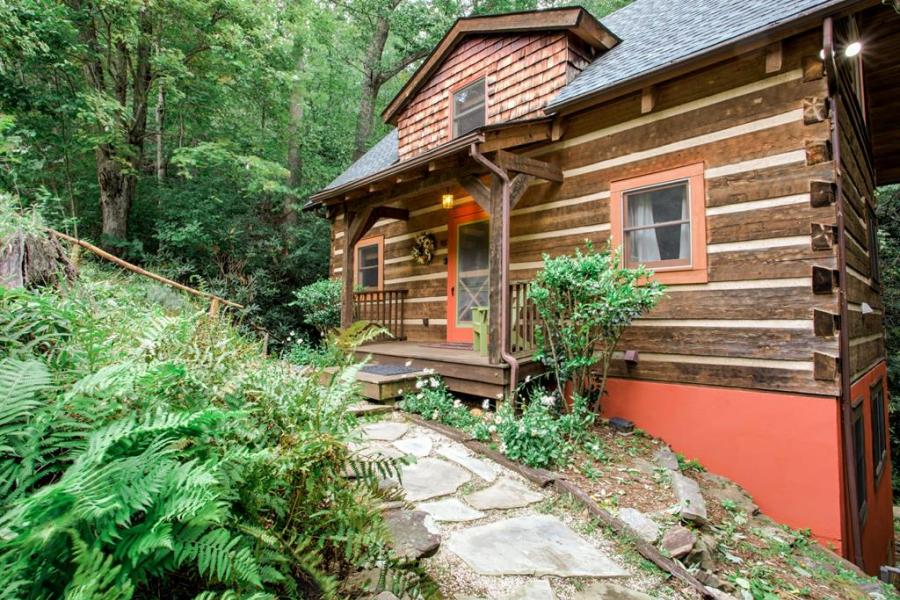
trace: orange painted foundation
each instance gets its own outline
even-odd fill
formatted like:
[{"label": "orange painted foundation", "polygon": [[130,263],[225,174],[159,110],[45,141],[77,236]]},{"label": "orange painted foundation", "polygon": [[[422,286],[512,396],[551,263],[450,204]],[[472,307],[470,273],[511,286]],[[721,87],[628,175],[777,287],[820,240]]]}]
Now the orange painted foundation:
[{"label": "orange painted foundation", "polygon": [[736,481],[750,493],[763,512],[777,521],[798,529],[809,528],[820,543],[840,553],[842,549],[842,470],[841,466],[839,404],[837,398],[617,379],[610,379],[607,385],[608,396],[603,403],[603,415],[625,417],[650,434],[663,439],[686,458],[699,460],[707,469]]},{"label": "orange painted foundation", "polygon": [[880,386],[884,392],[885,412],[885,432],[889,431],[887,420],[887,409],[888,401],[886,364],[882,362],[852,384],[851,389],[852,406],[862,402],[862,416],[864,424],[866,456],[866,514],[861,529],[864,569],[869,574],[877,575],[880,565],[893,564],[893,525],[890,452],[885,451],[883,468],[876,475],[874,465],[872,394],[874,386]]}]

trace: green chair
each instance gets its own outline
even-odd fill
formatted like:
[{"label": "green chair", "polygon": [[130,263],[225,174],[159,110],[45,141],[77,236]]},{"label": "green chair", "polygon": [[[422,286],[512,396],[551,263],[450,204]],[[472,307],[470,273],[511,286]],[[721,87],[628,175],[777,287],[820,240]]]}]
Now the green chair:
[{"label": "green chair", "polygon": [[487,355],[488,343],[488,307],[472,307],[473,339],[473,350],[483,355]]}]

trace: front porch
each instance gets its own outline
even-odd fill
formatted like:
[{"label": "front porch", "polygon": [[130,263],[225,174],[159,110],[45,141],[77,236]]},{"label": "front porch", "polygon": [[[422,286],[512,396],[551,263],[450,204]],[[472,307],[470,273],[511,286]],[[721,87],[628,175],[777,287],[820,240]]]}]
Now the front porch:
[{"label": "front porch", "polygon": [[[422,370],[429,369],[440,375],[449,389],[455,392],[493,399],[500,399],[510,388],[510,365],[504,362],[492,363],[488,357],[477,352],[469,345],[440,342],[383,341],[363,345],[357,349],[356,356],[361,360],[369,357],[370,364],[385,365],[408,365],[413,371],[408,379],[407,390],[414,384],[415,378],[421,375]],[[518,380],[542,372],[542,365],[524,353],[518,360]],[[365,393],[371,399],[384,399]],[[402,384],[397,392],[403,389]]]}]

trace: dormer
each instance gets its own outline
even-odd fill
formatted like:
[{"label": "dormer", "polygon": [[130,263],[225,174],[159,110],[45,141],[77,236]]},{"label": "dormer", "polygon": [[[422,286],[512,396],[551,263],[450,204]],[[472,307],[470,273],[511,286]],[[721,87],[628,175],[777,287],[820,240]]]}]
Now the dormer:
[{"label": "dormer", "polygon": [[384,121],[397,127],[399,159],[406,160],[483,126],[544,116],[543,108],[554,96],[599,55],[619,42],[615,36],[582,8],[566,8],[552,10],[459,19],[383,112]]}]

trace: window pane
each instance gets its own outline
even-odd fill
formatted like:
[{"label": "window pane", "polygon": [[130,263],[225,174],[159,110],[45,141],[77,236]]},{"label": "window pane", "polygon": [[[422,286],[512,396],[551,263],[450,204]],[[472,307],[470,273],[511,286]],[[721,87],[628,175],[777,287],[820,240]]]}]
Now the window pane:
[{"label": "window pane", "polygon": [[852,439],[856,472],[856,481],[857,509],[862,510],[866,503],[866,479],[865,456],[864,426],[861,412],[862,406],[861,404],[854,410],[852,430]]},{"label": "window pane", "polygon": [[486,123],[485,101],[485,86],[483,80],[473,84],[454,94],[453,119],[453,133],[455,137],[463,135],[480,127]]},{"label": "window pane", "polygon": [[359,248],[359,261],[360,267],[377,267],[378,263],[378,245],[370,245]]},{"label": "window pane", "polygon": [[359,271],[358,284],[365,288],[374,288],[378,287],[378,267],[370,267],[368,268],[361,268]]},{"label": "window pane", "polygon": [[456,293],[457,323],[472,322],[471,308],[476,307],[488,306],[489,280],[489,221],[478,221],[459,225],[457,230],[458,239]]},{"label": "window pane", "polygon": [[[625,233],[628,255],[631,262],[649,263],[669,260],[690,261],[691,232],[689,223],[657,226],[657,224],[689,220],[688,186],[684,183],[625,194]],[[627,231],[635,227],[644,229]]]}]

